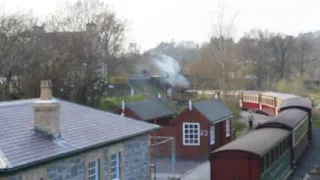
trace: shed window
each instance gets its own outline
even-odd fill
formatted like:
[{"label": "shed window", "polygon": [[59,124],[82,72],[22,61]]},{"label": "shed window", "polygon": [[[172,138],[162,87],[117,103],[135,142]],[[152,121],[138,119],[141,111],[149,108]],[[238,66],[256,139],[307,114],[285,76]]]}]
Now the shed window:
[{"label": "shed window", "polygon": [[121,154],[119,151],[118,153],[112,154],[111,157],[111,179],[114,180],[119,180],[120,178],[120,158]]},{"label": "shed window", "polygon": [[200,145],[200,124],[198,123],[183,123],[183,145]]},{"label": "shed window", "polygon": [[215,142],[215,124],[211,124],[210,127],[210,145],[214,144]]},{"label": "shed window", "polygon": [[98,177],[99,171],[99,162],[100,161],[96,160],[91,162],[88,164],[88,180],[99,180],[99,175]]},{"label": "shed window", "polygon": [[227,119],[226,122],[226,137],[229,137],[230,135],[230,119]]}]

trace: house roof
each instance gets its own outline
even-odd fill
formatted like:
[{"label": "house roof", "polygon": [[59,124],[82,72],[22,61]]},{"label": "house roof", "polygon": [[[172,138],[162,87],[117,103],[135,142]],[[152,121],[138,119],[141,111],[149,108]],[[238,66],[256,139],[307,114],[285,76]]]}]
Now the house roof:
[{"label": "house roof", "polygon": [[309,99],[304,98],[300,97],[295,97],[297,98],[291,98],[284,101],[282,105],[281,103],[280,109],[285,109],[289,107],[300,107],[308,109],[312,109],[312,101]]},{"label": "house roof", "polygon": [[256,130],[241,137],[229,143],[214,151],[213,154],[218,152],[225,151],[235,150],[238,151],[243,151],[255,154],[261,156],[265,154],[270,149],[289,136],[290,132],[286,130],[274,128],[266,128],[264,129]]},{"label": "house roof", "polygon": [[34,127],[34,113],[32,105],[37,99],[29,99],[27,100],[9,101],[0,103],[0,122],[1,126],[0,137],[0,161],[4,162],[5,169],[0,168],[0,172],[6,170],[13,170],[39,164],[37,163],[50,161],[62,156],[92,149],[92,148],[104,146],[111,143],[127,139],[131,137],[146,133],[159,128],[159,126],[134,120],[114,114],[84,106],[61,100],[57,100],[61,104],[60,113],[60,122],[61,138],[54,140],[31,131]]},{"label": "house roof", "polygon": [[132,111],[143,120],[148,121],[148,120],[152,120],[156,118],[158,118],[172,116],[176,115],[176,111],[175,111],[171,108],[164,102],[161,99],[157,98],[150,98],[152,99],[138,101],[126,104],[126,108],[128,108]]},{"label": "house roof", "polygon": [[270,118],[270,119],[263,123],[258,126],[257,129],[263,128],[266,127],[274,127],[279,125],[281,128],[281,126],[285,128],[283,129],[291,130],[295,128],[304,118],[308,117],[307,111],[306,113],[305,111],[298,109],[287,109],[283,111],[282,111],[276,116]]},{"label": "house roof", "polygon": [[207,100],[194,103],[193,106],[195,108],[203,115],[209,120],[212,122],[218,121],[222,119],[233,115],[234,113],[219,100],[217,99],[211,99]]}]

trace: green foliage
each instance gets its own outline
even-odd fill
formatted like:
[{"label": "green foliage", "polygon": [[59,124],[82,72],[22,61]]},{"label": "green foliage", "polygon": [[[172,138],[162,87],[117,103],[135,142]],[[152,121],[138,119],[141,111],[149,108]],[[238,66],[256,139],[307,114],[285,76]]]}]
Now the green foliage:
[{"label": "green foliage", "polygon": [[111,84],[128,84],[128,79],[124,76],[111,76],[108,78],[108,82]]},{"label": "green foliage", "polygon": [[303,81],[298,78],[293,78],[290,80],[282,79],[276,83],[274,85],[275,90],[279,92],[285,93],[294,94],[301,96],[305,96],[306,94],[303,83]]},{"label": "green foliage", "polygon": [[240,117],[241,108],[240,108],[239,104],[239,100],[238,96],[228,95],[224,96],[220,96],[221,100],[234,114],[234,118],[237,119]]},{"label": "green foliage", "polygon": [[131,96],[127,96],[119,97],[121,96],[105,97],[101,98],[99,102],[98,108],[103,110],[113,112],[119,109],[121,106],[123,100],[127,103],[146,99],[146,97],[141,94],[137,94],[139,95]]},{"label": "green foliage", "polygon": [[233,120],[232,123],[232,127],[235,128],[236,132],[240,132],[244,131],[247,127],[247,124],[244,122],[239,121],[237,120]]}]

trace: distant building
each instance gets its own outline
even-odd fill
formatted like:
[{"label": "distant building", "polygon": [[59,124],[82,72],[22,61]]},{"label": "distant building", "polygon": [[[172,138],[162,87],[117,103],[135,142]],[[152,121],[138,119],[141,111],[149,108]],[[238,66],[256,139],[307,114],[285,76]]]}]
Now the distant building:
[{"label": "distant building", "polygon": [[158,129],[157,125],[134,120],[88,107],[53,98],[51,88],[51,81],[42,81],[40,99],[31,99],[3,102],[0,103],[0,122],[1,126],[0,137],[0,180],[100,180],[104,179],[121,180],[149,180],[148,134],[154,130]]}]

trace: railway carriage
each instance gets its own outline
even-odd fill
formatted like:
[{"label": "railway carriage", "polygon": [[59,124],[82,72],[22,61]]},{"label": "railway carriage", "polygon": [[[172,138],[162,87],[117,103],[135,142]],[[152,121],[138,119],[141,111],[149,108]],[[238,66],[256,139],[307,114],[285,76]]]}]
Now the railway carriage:
[{"label": "railway carriage", "polygon": [[290,94],[289,94],[274,92],[264,92],[260,94],[261,98],[260,104],[261,108],[260,110],[268,115],[277,115],[280,110],[280,106],[288,99],[299,97],[298,96]]},{"label": "railway carriage", "polygon": [[261,98],[260,102],[259,107],[260,105],[260,111],[268,115],[276,115],[278,113],[277,102],[277,98],[272,96],[264,95],[260,94],[260,100]]},{"label": "railway carriage", "polygon": [[312,102],[310,99],[299,97],[294,97],[296,98],[292,98],[288,99],[281,104],[280,108],[280,112],[284,111],[288,109],[299,109],[304,111],[308,113],[308,122],[309,120],[308,129],[308,139],[310,143],[312,140]]},{"label": "railway carriage", "polygon": [[291,143],[292,147],[290,147],[291,149],[292,167],[294,166],[304,150],[306,149],[308,144],[309,118],[308,113],[302,110],[298,109],[288,109],[281,111],[278,115],[273,117],[264,123],[261,124],[255,129],[258,130],[265,128],[276,128],[283,129],[289,131],[292,137],[291,139]]},{"label": "railway carriage", "polygon": [[291,145],[291,136],[289,131],[277,128],[267,128],[255,131],[254,131],[239,138],[216,150],[210,154],[211,176],[211,180],[282,180],[290,174],[291,170],[291,153],[290,149]]},{"label": "railway carriage", "polygon": [[260,98],[260,92],[258,91],[244,91],[246,92],[241,92],[240,99],[240,107],[243,109],[247,109],[245,110],[251,109],[249,110],[254,110],[258,111],[261,110],[259,106]]}]

